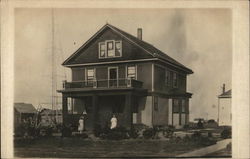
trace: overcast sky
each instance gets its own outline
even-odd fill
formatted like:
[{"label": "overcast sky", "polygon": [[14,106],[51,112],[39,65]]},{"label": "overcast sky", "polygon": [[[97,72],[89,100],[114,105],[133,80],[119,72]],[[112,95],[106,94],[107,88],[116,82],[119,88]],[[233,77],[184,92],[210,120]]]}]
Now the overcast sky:
[{"label": "overcast sky", "polygon": [[[188,92],[193,93],[190,103],[190,118],[200,117],[217,119],[217,95],[221,93],[221,87],[224,82],[226,85],[226,90],[231,89],[232,47],[232,24],[231,11],[228,9],[118,9],[54,9],[55,17],[55,51],[58,89],[61,88],[62,80],[66,79],[70,80],[71,76],[70,69],[61,67],[62,62],[75,51],[105,24],[109,23],[131,34],[136,35],[137,28],[143,28],[143,40],[147,41],[167,54],[193,70],[195,73],[188,76]],[[50,103],[51,99],[51,65],[52,60],[51,9],[16,9],[15,16],[15,98],[15,102],[24,102],[31,103],[37,107],[39,103]]]}]

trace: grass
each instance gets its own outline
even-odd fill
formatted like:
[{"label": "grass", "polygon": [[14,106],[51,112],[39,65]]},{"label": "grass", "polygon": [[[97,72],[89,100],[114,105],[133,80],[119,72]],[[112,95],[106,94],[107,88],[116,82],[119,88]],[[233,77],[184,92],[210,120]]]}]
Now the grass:
[{"label": "grass", "polygon": [[155,140],[135,139],[114,141],[108,140],[99,140],[95,141],[88,139],[83,139],[74,137],[70,138],[58,138],[52,137],[48,138],[43,138],[32,140],[15,141],[15,157],[57,157],[61,158],[70,157],[76,158],[91,157],[171,157],[203,147],[203,145],[192,142],[173,142],[164,140]]}]

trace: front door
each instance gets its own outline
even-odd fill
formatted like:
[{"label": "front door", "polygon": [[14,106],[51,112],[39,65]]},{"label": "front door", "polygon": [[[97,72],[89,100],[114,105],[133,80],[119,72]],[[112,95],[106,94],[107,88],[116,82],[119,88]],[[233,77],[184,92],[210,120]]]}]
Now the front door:
[{"label": "front door", "polygon": [[118,85],[118,68],[117,67],[113,67],[108,69],[109,71],[108,76],[109,74],[109,79],[108,82],[109,80],[108,85],[110,87],[117,87]]}]

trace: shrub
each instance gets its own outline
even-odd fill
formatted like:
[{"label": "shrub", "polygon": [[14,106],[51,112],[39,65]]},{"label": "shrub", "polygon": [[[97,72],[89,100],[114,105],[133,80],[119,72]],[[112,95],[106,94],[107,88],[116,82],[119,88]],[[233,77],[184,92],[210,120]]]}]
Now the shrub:
[{"label": "shrub", "polygon": [[187,124],[186,124],[182,127],[185,129],[189,129],[189,125]]},{"label": "shrub", "polygon": [[154,137],[156,133],[156,132],[153,128],[149,128],[143,131],[143,136],[145,139],[149,139]]},{"label": "shrub", "polygon": [[113,129],[112,129],[107,132],[106,135],[104,135],[107,139],[112,140],[117,140],[126,139],[130,136],[128,136],[128,130],[127,132],[126,128],[122,127],[118,127]]},{"label": "shrub", "polygon": [[165,127],[163,131],[163,135],[167,138],[172,138],[174,133],[174,127],[172,126],[167,126],[169,127]]},{"label": "shrub", "polygon": [[221,133],[221,138],[226,139],[231,137],[231,130],[229,129],[224,129]]},{"label": "shrub", "polygon": [[140,131],[136,130],[133,126],[129,132],[129,137],[134,138],[134,139],[138,138],[139,134],[139,132]]},{"label": "shrub", "polygon": [[88,138],[88,135],[85,133],[81,133],[83,134],[76,134],[77,137],[86,138]]},{"label": "shrub", "polygon": [[68,126],[63,125],[62,130],[62,137],[70,137],[72,135],[72,131],[70,127],[71,126],[66,125]]},{"label": "shrub", "polygon": [[196,131],[190,136],[193,138],[200,138],[201,136],[201,132],[200,131]]}]

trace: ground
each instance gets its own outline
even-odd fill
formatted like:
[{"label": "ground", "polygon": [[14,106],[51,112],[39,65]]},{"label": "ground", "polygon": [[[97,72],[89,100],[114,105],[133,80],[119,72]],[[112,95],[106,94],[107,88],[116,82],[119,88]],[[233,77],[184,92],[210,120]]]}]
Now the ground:
[{"label": "ground", "polygon": [[15,142],[15,156],[18,157],[72,157],[76,158],[91,157],[119,157],[123,156],[128,157],[171,157],[200,148],[205,146],[194,144],[186,143],[175,143],[167,141],[157,140],[133,139],[116,141],[106,140],[99,140],[95,141],[88,139],[83,139],[74,137],[72,138],[60,138],[52,137],[50,138],[45,138],[34,140],[27,141]]}]

